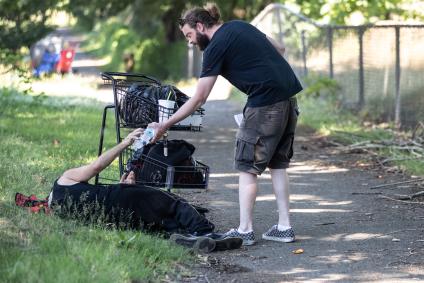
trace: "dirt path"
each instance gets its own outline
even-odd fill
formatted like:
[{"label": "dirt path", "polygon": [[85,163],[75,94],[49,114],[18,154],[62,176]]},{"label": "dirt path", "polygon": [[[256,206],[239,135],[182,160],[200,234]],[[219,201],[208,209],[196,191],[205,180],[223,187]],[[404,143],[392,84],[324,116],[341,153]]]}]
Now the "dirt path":
[{"label": "dirt path", "polygon": [[[373,281],[396,282],[424,282],[424,205],[400,203],[381,198],[381,194],[410,193],[417,189],[413,186],[390,189],[370,190],[370,186],[402,180],[402,176],[379,172],[363,164],[366,155],[340,153],[307,130],[300,128],[296,140],[294,161],[289,171],[291,182],[291,220],[297,235],[297,241],[288,245],[261,240],[261,234],[277,221],[276,205],[271,186],[270,174],[266,172],[259,178],[259,190],[256,204],[254,229],[258,240],[256,245],[238,250],[201,256],[193,268],[193,276],[183,277],[180,281],[197,282],[352,282],[369,282]],[[186,198],[210,208],[211,212],[208,216],[216,225],[218,231],[223,232],[238,225],[238,208],[237,173],[233,168],[233,150],[236,125],[232,115],[241,112],[242,106],[230,101],[207,101],[203,132],[197,133],[171,132],[170,137],[185,139],[197,146],[196,157],[211,167],[209,189],[205,191],[179,190],[180,194]],[[59,80],[55,86],[55,80],[39,83],[60,90],[60,96],[79,96],[95,98],[105,102],[112,101],[111,89],[92,89],[99,81],[97,67],[100,63],[79,51],[74,64],[78,74]],[[301,254],[296,255],[291,252],[300,248],[305,251]]]},{"label": "dirt path", "polygon": [[[200,259],[194,268],[195,275],[186,281],[207,282],[306,282],[310,281],[363,282],[377,281],[398,282],[424,281],[424,205],[406,204],[381,198],[381,194],[410,193],[417,189],[413,186],[394,189],[370,190],[370,186],[402,180],[402,176],[379,172],[363,164],[366,155],[341,153],[301,127],[296,140],[296,151],[292,166],[289,171],[291,182],[291,219],[297,235],[297,241],[289,245],[261,240],[261,234],[277,221],[276,205],[272,190],[269,171],[259,178],[259,190],[256,204],[254,230],[259,241],[256,245],[229,252],[215,253]],[[238,209],[237,172],[232,168],[233,148],[236,125],[232,116],[241,111],[241,106],[231,101],[211,101],[206,104],[206,114],[203,133],[171,133],[170,138],[183,138],[197,146],[196,157],[211,167],[210,187],[207,192],[180,191],[184,196],[211,209],[209,216],[216,225],[218,230],[223,232],[238,225]],[[300,248],[304,250],[303,254],[296,255],[291,252]]]}]

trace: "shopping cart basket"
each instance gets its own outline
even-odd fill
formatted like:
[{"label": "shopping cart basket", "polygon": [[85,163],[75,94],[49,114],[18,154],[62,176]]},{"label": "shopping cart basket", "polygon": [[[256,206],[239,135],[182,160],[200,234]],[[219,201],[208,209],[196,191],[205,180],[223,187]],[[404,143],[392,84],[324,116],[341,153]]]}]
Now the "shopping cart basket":
[{"label": "shopping cart basket", "polygon": [[[154,122],[158,122],[161,118],[170,116],[185,102],[186,96],[171,86],[163,85],[155,78],[141,74],[110,72],[101,73],[105,85],[111,85],[113,90],[114,104],[108,105],[104,108],[101,127],[98,153],[99,157],[103,151],[104,132],[108,110],[114,109],[116,137],[117,144],[122,141],[121,132],[122,129],[146,128],[149,123]],[[148,168],[153,171],[149,178],[143,178],[136,182],[159,187],[165,187],[169,190],[172,188],[198,188],[203,189],[207,188],[208,183],[209,167],[195,160],[191,165],[172,166],[145,156],[141,156],[144,172]],[[200,131],[202,126],[202,119],[204,115],[204,109],[198,109],[195,113],[179,123],[170,128],[171,131]],[[128,149],[119,155],[119,173],[122,175],[129,159],[133,153],[131,149]],[[158,103],[158,99],[165,98],[171,98],[176,100],[174,107],[170,108],[162,106]],[[99,175],[97,175],[95,181],[96,185],[99,181]]]}]

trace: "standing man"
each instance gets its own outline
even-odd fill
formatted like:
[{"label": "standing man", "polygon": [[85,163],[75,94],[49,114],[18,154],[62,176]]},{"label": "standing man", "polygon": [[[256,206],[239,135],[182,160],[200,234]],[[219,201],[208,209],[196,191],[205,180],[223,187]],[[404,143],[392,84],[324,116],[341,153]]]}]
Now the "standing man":
[{"label": "standing man", "polygon": [[284,47],[273,40],[248,23],[240,21],[221,22],[219,8],[214,4],[207,4],[204,8],[196,7],[185,12],[179,22],[180,28],[189,43],[196,45],[204,52],[202,70],[195,94],[168,120],[162,123],[153,123],[148,126],[156,129],[155,140],[159,139],[169,127],[188,116],[205,103],[218,75],[221,75],[248,96],[247,102],[243,112],[243,119],[237,134],[235,153],[235,168],[240,171],[239,186],[240,226],[225,233],[230,237],[239,237],[243,239],[243,245],[251,245],[255,243],[255,236],[253,230],[253,210],[257,192],[257,177],[268,167],[271,173],[273,189],[276,197],[279,214],[279,222],[261,236],[267,240],[291,242],[296,239],[289,220],[289,182],[286,170],[293,154],[293,142],[298,113],[295,95],[303,89],[292,69],[283,57]]}]

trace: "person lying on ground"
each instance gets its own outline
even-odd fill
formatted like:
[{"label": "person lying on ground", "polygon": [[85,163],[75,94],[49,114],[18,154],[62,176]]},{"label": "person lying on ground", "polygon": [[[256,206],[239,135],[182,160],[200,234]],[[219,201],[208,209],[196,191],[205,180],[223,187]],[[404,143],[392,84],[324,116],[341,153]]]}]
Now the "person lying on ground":
[{"label": "person lying on ground", "polygon": [[242,239],[234,237],[230,239],[221,239],[221,235],[214,232],[214,224],[202,215],[207,209],[192,206],[185,200],[172,193],[135,183],[136,177],[133,171],[123,175],[119,183],[110,185],[97,185],[89,184],[88,181],[110,165],[113,161],[143,133],[143,129],[136,129],[118,144],[101,155],[95,161],[83,166],[66,170],[54,183],[48,199],[48,206],[60,215],[77,218],[92,222],[103,222],[110,226],[118,228],[137,229],[147,231],[160,231],[171,235],[170,239],[176,243],[186,246],[191,246],[198,251],[206,252],[239,248],[242,243]]}]

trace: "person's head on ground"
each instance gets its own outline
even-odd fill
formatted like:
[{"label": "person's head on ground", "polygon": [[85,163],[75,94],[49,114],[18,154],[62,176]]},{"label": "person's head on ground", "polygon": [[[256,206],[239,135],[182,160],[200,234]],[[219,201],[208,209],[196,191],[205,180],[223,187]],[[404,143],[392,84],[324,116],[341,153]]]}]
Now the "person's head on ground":
[{"label": "person's head on ground", "polygon": [[205,50],[209,43],[214,33],[217,29],[222,24],[220,12],[218,6],[214,3],[208,3],[203,7],[195,7],[183,12],[182,16],[178,21],[180,28],[184,35],[187,40],[190,44],[197,45],[201,51]]}]

